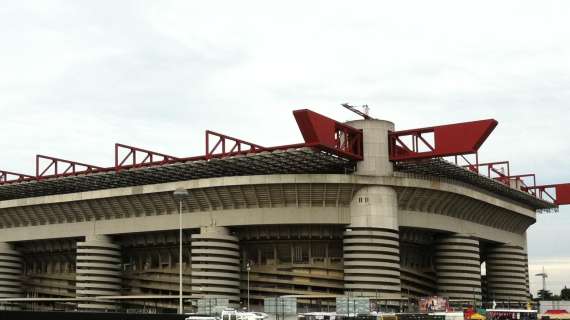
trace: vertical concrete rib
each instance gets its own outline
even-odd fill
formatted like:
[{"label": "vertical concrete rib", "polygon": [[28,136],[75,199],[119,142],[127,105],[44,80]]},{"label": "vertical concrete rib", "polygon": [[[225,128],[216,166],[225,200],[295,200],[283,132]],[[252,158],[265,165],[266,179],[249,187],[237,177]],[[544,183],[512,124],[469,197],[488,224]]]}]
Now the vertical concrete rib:
[{"label": "vertical concrete rib", "polygon": [[397,212],[396,193],[392,188],[377,186],[369,186],[360,190],[355,194],[351,206],[351,224],[346,230],[343,241],[344,271],[345,291],[349,291],[359,296],[381,296],[387,299],[399,299],[401,295],[400,264],[399,235],[397,220]]},{"label": "vertical concrete rib", "polygon": [[525,277],[526,293],[527,299],[530,300],[531,298],[530,292],[529,277],[529,272],[528,259],[528,255],[525,253],[524,257],[525,261]]},{"label": "vertical concrete rib", "polygon": [[221,227],[210,227],[201,229],[201,234],[192,234],[191,251],[191,266],[192,270],[191,277],[192,292],[209,297],[219,297],[228,298],[231,303],[238,304],[240,296],[240,278],[239,249],[238,238],[230,234],[227,228]]},{"label": "vertical concrete rib", "polygon": [[11,244],[5,243],[0,243],[0,298],[19,298],[23,296],[22,283],[22,258],[20,252],[14,249]]},{"label": "vertical concrete rib", "polygon": [[399,249],[399,240],[398,231],[389,229],[373,228],[354,228],[346,232],[343,243],[344,247],[344,272],[345,290],[352,291],[355,295],[372,296],[380,295],[385,298],[393,297],[397,298],[400,294],[400,272]]},{"label": "vertical concrete rib", "polygon": [[489,298],[498,302],[518,302],[522,303],[526,301],[528,289],[526,277],[527,267],[527,261],[526,254],[523,247],[505,244],[491,247],[487,255],[487,262],[486,264]]},{"label": "vertical concrete rib", "polygon": [[482,301],[481,280],[481,267],[479,241],[467,235],[455,234],[442,236],[436,240],[435,266],[437,275],[437,291],[438,295],[449,297],[451,299],[471,300]]},{"label": "vertical concrete rib", "polygon": [[[121,291],[121,271],[120,269],[121,257],[120,245],[113,243],[109,237],[100,235],[94,236],[87,236],[84,242],[77,242],[76,281],[76,296],[80,298],[84,297],[89,298],[120,295]],[[118,305],[108,300],[100,300],[102,301],[82,302],[78,303],[78,308],[86,310],[114,310],[118,308]]]}]

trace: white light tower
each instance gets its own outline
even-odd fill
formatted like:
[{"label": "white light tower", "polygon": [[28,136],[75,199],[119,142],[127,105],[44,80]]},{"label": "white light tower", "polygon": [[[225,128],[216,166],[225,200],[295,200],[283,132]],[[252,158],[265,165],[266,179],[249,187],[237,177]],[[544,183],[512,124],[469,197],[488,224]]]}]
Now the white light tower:
[{"label": "white light tower", "polygon": [[548,276],[543,267],[542,269],[542,273],[539,273],[534,276],[537,276],[542,277],[542,287],[543,295],[546,291],[546,279]]}]

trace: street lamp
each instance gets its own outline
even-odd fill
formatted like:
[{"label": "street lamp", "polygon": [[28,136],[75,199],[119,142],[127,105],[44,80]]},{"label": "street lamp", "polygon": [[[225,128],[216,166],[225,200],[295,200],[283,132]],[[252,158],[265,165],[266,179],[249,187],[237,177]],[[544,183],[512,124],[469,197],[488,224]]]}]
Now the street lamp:
[{"label": "street lamp", "polygon": [[182,265],[183,259],[183,234],[182,215],[182,211],[183,201],[190,195],[186,189],[178,188],[173,193],[174,198],[179,201],[179,314],[183,314],[183,269]]},{"label": "street lamp", "polygon": [[246,265],[247,275],[247,310],[250,311],[250,273],[251,267],[249,261]]}]

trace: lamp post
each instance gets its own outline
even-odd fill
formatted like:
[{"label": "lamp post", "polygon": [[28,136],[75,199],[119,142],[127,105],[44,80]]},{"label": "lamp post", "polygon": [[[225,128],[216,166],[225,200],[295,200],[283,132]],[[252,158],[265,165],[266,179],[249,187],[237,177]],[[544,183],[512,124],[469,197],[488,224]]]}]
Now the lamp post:
[{"label": "lamp post", "polygon": [[182,267],[183,259],[183,233],[182,214],[182,210],[183,202],[189,195],[188,190],[179,188],[181,189],[176,189],[173,193],[174,198],[179,201],[179,314],[183,314],[183,265]]},{"label": "lamp post", "polygon": [[247,310],[250,311],[250,273],[251,267],[249,261],[246,265],[247,275]]}]

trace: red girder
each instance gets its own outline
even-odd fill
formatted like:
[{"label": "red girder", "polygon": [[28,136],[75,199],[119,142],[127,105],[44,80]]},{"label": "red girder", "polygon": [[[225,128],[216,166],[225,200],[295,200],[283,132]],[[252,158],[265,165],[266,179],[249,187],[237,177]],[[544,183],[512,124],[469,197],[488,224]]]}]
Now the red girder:
[{"label": "red girder", "polygon": [[[161,153],[127,145],[116,143],[115,146],[115,170],[119,171],[123,169],[135,168],[147,166],[167,164],[166,163],[179,160],[179,158]],[[120,154],[122,150],[126,150],[126,154],[121,158]]]},{"label": "red girder", "polygon": [[[41,155],[36,155],[36,175],[32,176],[0,170],[0,184],[20,182],[99,172],[106,172],[148,166],[158,166],[170,163],[203,160],[226,157],[244,154],[303,148],[311,148],[328,152],[356,161],[363,159],[363,135],[362,131],[309,110],[305,109],[292,111],[305,142],[296,144],[266,147],[212,131],[205,131],[206,153],[201,156],[180,158],[161,153],[122,144],[115,144],[115,167],[107,168]],[[399,161],[452,156],[465,158],[467,154],[475,154],[477,160],[477,151],[497,125],[497,121],[492,119],[393,132],[389,132],[390,161]],[[481,167],[486,167],[486,176],[508,185],[514,180],[521,182],[515,186],[544,200],[548,199],[558,205],[570,205],[570,184],[560,184],[537,186],[535,174],[511,175],[509,161],[479,163],[471,164],[465,159],[470,164],[465,167],[479,174]],[[532,178],[531,184],[527,185],[522,179]],[[506,172],[497,169],[499,165],[506,166]],[[425,136],[433,133],[433,140]],[[411,140],[411,144],[403,143]]]},{"label": "red girder", "polygon": [[[564,184],[556,184],[535,186],[523,187],[523,190],[528,190],[526,191],[534,190],[538,193],[537,196],[541,199],[546,200],[545,197],[553,201],[553,203],[559,206],[562,205],[570,205],[570,183],[566,183]],[[551,192],[554,188],[554,195],[549,192],[549,189]]]},{"label": "red girder", "polygon": [[[205,145],[206,151],[205,155],[206,159],[231,156],[240,154],[255,153],[263,151],[267,149],[259,145],[213,131],[207,130],[205,136]],[[216,137],[218,141],[210,141],[210,137]]]},{"label": "red girder", "polygon": [[[532,173],[528,174],[523,174],[508,176],[509,180],[515,180],[520,181],[523,183],[523,187],[536,187],[536,174]],[[532,178],[532,183],[531,185],[527,185],[524,181],[523,178]]]},{"label": "red girder", "polygon": [[[504,183],[507,184],[509,183],[510,170],[510,166],[509,161],[500,161],[496,162],[481,163],[471,164],[463,167],[467,168],[472,171],[479,173],[481,173],[480,168],[484,167],[487,169],[483,172],[488,178],[495,179]],[[498,165],[499,166],[504,169],[506,166],[506,172],[497,169]]]},{"label": "red girder", "polygon": [[[536,185],[536,175],[534,174],[521,174],[517,175],[510,175],[502,176],[494,178],[494,179],[499,181],[507,185],[511,186],[511,182],[515,180],[515,187],[517,188],[521,188],[521,190],[526,191],[531,194],[536,196],[536,192],[533,190],[529,190],[526,188],[531,187],[535,187]],[[532,178],[532,181],[530,185],[529,185],[525,182],[524,178]]]},{"label": "red girder", "polygon": [[[36,155],[36,177],[37,179],[49,177],[61,177],[79,174],[84,173],[91,173],[100,170],[104,170],[104,168],[96,166],[58,158],[41,155]],[[45,167],[41,167],[43,160],[49,161]],[[64,164],[64,167],[60,166]]]},{"label": "red girder", "polygon": [[180,158],[165,154],[123,144],[115,143],[115,160],[114,167],[107,168],[43,155],[36,155],[36,176],[31,176],[4,171],[0,171],[0,184],[62,177],[89,173],[115,171],[146,166],[157,166],[175,162],[206,160],[214,158],[221,158],[241,154],[254,153],[303,148],[313,148],[328,151],[355,160],[362,160],[362,131],[343,124],[308,110],[296,110],[294,114],[302,134],[305,139],[305,143],[266,147],[212,131],[206,131],[206,153],[202,156]]},{"label": "red girder", "polygon": [[307,109],[293,111],[296,121],[305,141],[308,146],[323,147],[333,152],[349,157],[354,160],[363,160],[363,131],[344,124]]},{"label": "red girder", "polygon": [[[309,110],[305,109],[292,111],[305,142],[300,144],[295,144],[272,147],[266,147],[226,135],[211,131],[206,131],[206,148],[205,159],[228,157],[240,154],[255,153],[266,151],[285,150],[293,148],[301,148],[306,147],[324,150],[355,160],[362,160],[362,130],[354,128]],[[218,140],[212,140],[213,137]]]},{"label": "red girder", "polygon": [[[516,181],[514,188],[520,188],[524,191],[528,192],[536,196],[536,193],[532,187],[536,186],[536,174],[528,174],[510,175],[510,165],[509,161],[496,161],[498,162],[493,162],[474,164],[475,165],[462,166],[468,169],[481,174],[481,172],[479,168],[484,167],[488,168],[482,173],[489,178],[496,180],[510,187],[512,181]],[[532,178],[532,185],[527,185],[523,178]],[[502,166],[502,168],[506,168],[506,172],[497,169],[498,166]]]},{"label": "red girder", "polygon": [[18,182],[35,179],[35,177],[29,175],[0,170],[0,185],[7,183]]},{"label": "red girder", "polygon": [[[389,133],[390,151],[390,161],[401,161],[423,159],[471,154],[475,154],[497,125],[497,121],[492,119],[468,122],[423,128],[399,131]],[[429,142],[424,135],[433,133],[433,144]],[[411,145],[407,144],[403,141],[405,137],[411,137]],[[423,152],[421,149],[428,150]]]}]

